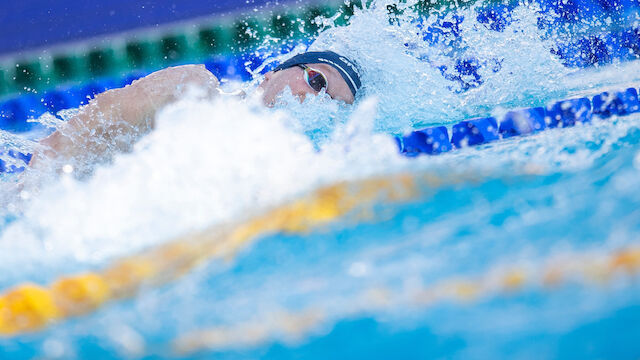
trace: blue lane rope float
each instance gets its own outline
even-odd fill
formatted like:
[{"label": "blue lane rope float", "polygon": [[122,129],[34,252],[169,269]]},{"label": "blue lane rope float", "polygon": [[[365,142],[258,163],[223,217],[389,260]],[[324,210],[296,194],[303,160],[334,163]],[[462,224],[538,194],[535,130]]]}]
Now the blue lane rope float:
[{"label": "blue lane rope float", "polygon": [[613,93],[604,92],[598,95],[593,98],[593,113],[601,117],[607,117],[615,115],[622,116],[640,111],[640,99],[638,99],[638,91],[634,88],[629,88],[625,90]]},{"label": "blue lane rope float", "polygon": [[553,104],[545,109],[545,118],[548,123],[548,127],[552,128],[559,127],[567,127],[575,125],[576,122],[585,123],[590,122],[592,117],[592,109],[591,102],[588,98],[579,98],[560,101]]},{"label": "blue lane rope float", "polygon": [[543,130],[547,127],[545,120],[545,110],[541,107],[534,108],[530,108],[510,111],[505,115],[504,119],[500,122],[499,131],[503,138],[508,138],[522,134],[531,133]]},{"label": "blue lane rope float", "polygon": [[395,138],[401,153],[408,157],[413,157],[419,155],[420,153],[433,154],[437,154],[451,150],[452,145],[449,139],[447,128],[443,126],[439,126],[416,131],[415,131],[404,137],[397,137]]},{"label": "blue lane rope float", "polygon": [[457,148],[476,145],[493,141],[499,139],[497,120],[492,117],[488,117],[484,118],[477,118],[463,121],[453,126],[452,131],[451,143]]}]

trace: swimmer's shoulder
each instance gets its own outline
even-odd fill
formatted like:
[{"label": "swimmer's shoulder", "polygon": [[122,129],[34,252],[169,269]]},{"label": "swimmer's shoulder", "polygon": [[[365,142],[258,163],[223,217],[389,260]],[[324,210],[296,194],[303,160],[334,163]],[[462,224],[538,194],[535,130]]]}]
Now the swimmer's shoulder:
[{"label": "swimmer's shoulder", "polygon": [[183,65],[170,67],[156,71],[140,79],[134,81],[132,85],[139,83],[166,84],[171,84],[171,85],[192,83],[206,86],[211,88],[215,88],[219,87],[219,79],[207,69],[204,65],[198,64],[194,64],[190,65]]}]

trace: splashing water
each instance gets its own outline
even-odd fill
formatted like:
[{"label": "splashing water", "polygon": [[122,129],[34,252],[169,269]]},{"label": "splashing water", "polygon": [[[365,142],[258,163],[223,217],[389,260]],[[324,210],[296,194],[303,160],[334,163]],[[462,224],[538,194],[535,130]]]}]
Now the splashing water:
[{"label": "splashing water", "polygon": [[[638,356],[631,344],[638,327],[625,322],[629,336],[619,335],[617,354],[604,344],[614,336],[606,329],[638,317],[638,286],[620,275],[601,287],[576,285],[552,291],[526,283],[523,292],[485,297],[466,303],[445,300],[432,306],[416,305],[413,296],[429,286],[452,279],[490,277],[511,266],[537,270],[551,257],[567,263],[578,252],[601,254],[637,242],[639,222],[640,118],[637,114],[456,151],[436,157],[402,158],[389,135],[431,124],[449,125],[470,116],[498,114],[508,108],[546,104],[550,100],[640,81],[640,62],[632,62],[579,71],[566,68],[551,52],[555,39],[537,25],[540,16],[535,5],[521,5],[510,11],[510,20],[499,32],[476,20],[479,5],[419,18],[407,11],[390,24],[385,2],[375,2],[352,18],[349,26],[329,28],[320,33],[310,50],[330,49],[358,60],[366,87],[353,107],[331,101],[325,93],[300,103],[286,90],[276,109],[263,109],[255,97],[244,101],[222,97],[211,101],[188,97],[166,107],[156,117],[157,128],[140,140],[128,154],[114,152],[109,162],[91,165],[90,177],[78,179],[73,172],[84,165],[69,159],[70,173],[50,174],[27,171],[22,177],[44,179],[38,188],[15,191],[16,176],[7,176],[2,183],[5,222],[0,237],[0,286],[4,288],[23,281],[46,283],[64,274],[101,267],[109,261],[197,230],[247,218],[327,184],[403,172],[438,175],[444,182],[425,196],[403,204],[376,203],[372,222],[340,221],[305,235],[268,235],[242,251],[229,263],[213,262],[197,268],[185,278],[163,288],[146,290],[131,302],[112,304],[98,313],[67,322],[13,344],[18,353],[42,352],[45,356],[63,358],[99,356],[159,356],[199,345],[227,357],[284,357],[288,351],[303,357],[331,358],[352,351],[362,357],[384,358],[418,341],[425,356],[492,358],[508,352],[516,357],[603,355]],[[459,35],[428,42],[423,29],[453,23]],[[34,151],[35,142],[3,133],[5,144],[21,151]],[[476,72],[451,72],[462,60]],[[49,117],[40,119],[46,126],[60,126]],[[373,354],[370,346],[372,339],[382,344]],[[0,349],[12,342],[2,339]]]},{"label": "splashing water", "polygon": [[[435,124],[450,124],[468,117],[482,115],[497,106],[513,107],[530,105],[534,102],[543,103],[551,98],[565,95],[561,79],[569,72],[558,59],[550,56],[551,41],[541,40],[541,32],[536,25],[537,15],[533,8],[519,7],[514,10],[512,23],[502,32],[493,31],[475,20],[475,8],[444,14],[432,14],[429,18],[417,20],[408,14],[390,26],[384,3],[371,9],[366,16],[356,16],[348,28],[334,28],[322,33],[310,48],[319,50],[329,48],[357,60],[363,69],[364,96],[374,94],[380,97],[381,105],[376,128],[381,131],[401,132],[416,126]],[[479,75],[483,80],[483,85],[460,94],[460,84],[443,76],[441,66],[454,67],[457,60],[474,60],[485,65],[480,68]],[[424,30],[447,21],[459,24],[435,44],[423,40]],[[526,52],[514,51],[526,47]]]}]

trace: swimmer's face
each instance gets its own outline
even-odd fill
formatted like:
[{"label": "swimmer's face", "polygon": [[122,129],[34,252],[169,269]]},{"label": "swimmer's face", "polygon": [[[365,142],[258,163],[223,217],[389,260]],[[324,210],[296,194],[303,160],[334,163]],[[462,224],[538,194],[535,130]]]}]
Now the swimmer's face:
[{"label": "swimmer's face", "polygon": [[[297,97],[302,103],[307,95],[316,95],[319,93],[308,85],[304,78],[304,70],[297,66],[275,72],[271,71],[265,74],[265,78],[259,87],[263,92],[263,101],[265,105],[270,107],[274,105],[278,97],[286,87],[290,88],[293,95]],[[326,76],[328,83],[328,87],[326,91],[333,99],[343,101],[349,104],[353,104],[354,98],[347,84],[336,69],[326,64],[305,64],[309,67],[317,70],[321,72]]]}]

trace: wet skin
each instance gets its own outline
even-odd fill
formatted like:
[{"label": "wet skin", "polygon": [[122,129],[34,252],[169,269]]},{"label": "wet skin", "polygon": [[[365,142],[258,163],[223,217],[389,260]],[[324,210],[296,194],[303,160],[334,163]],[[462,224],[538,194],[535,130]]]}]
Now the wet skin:
[{"label": "wet skin", "polygon": [[[179,98],[192,85],[204,89],[206,97],[212,98],[220,95],[218,79],[201,65],[186,65],[161,70],[136,81],[127,87],[108,91],[97,96],[87,105],[79,109],[78,114],[46,138],[40,141],[41,148],[35,152],[30,163],[31,167],[48,166],[54,158],[61,160],[87,156],[98,156],[109,153],[108,149],[114,147],[122,151],[128,151],[135,141],[153,129],[156,111]],[[304,79],[304,70],[298,66],[279,71],[267,73],[259,86],[265,106],[273,106],[284,89],[290,88],[292,93],[302,101],[310,94],[315,96],[319,94],[309,86]],[[353,104],[354,98],[346,82],[334,68],[325,64],[308,64],[306,65],[321,72],[326,76],[328,83],[326,91],[332,98],[349,104]],[[117,142],[122,135],[128,135],[131,142],[125,143]]]},{"label": "wet skin", "polygon": [[[279,96],[286,87],[290,88],[293,95],[299,98],[302,103],[308,94],[317,95],[318,93],[307,84],[304,78],[304,70],[297,66],[275,72],[272,71],[265,74],[265,78],[259,86],[259,90],[263,91],[262,98],[265,105],[271,107],[277,102]],[[354,102],[354,97],[345,81],[336,69],[326,64],[305,64],[309,67],[321,72],[326,76],[328,84],[326,91],[332,98],[350,104]]]}]

